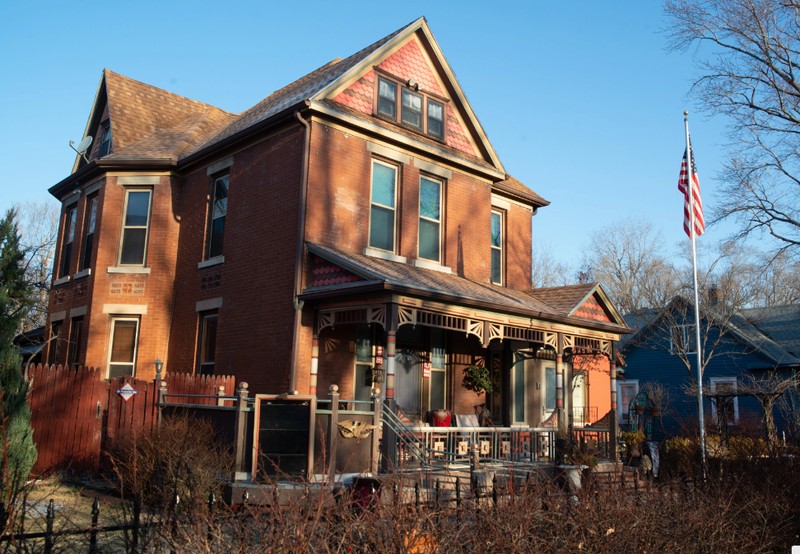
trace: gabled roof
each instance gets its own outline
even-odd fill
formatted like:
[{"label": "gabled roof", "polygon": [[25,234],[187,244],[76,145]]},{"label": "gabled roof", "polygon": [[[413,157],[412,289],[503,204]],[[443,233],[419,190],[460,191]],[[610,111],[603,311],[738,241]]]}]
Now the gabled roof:
[{"label": "gabled roof", "polygon": [[591,283],[574,285],[533,289],[527,292],[530,296],[551,306],[566,316],[597,320],[605,319],[621,326],[627,326],[625,321],[620,315],[608,297],[600,283]]},{"label": "gabled roof", "polygon": [[[495,191],[523,201],[535,207],[545,206],[550,203],[513,177],[506,175],[502,165],[424,18],[419,18],[344,59],[335,59],[271,94],[254,106],[237,115],[129,78],[109,70],[104,70],[86,130],[85,135],[95,132],[107,105],[113,138],[112,153],[102,158],[107,162],[146,162],[188,163],[229,143],[247,136],[274,120],[289,116],[296,110],[308,108],[352,120],[359,119],[394,136],[413,140],[434,152],[456,159],[497,179],[493,186]],[[350,84],[409,41],[416,41],[425,50],[424,57],[432,64],[430,69],[439,76],[472,144],[477,148],[475,155],[410,131],[398,125],[390,125],[380,119],[353,112],[348,107],[333,101],[332,95]],[[53,194],[67,186],[69,178],[50,189]],[[81,157],[77,157],[73,173],[85,165]]]},{"label": "gabled roof", "polygon": [[303,292],[302,297],[329,296],[365,290],[394,290],[445,301],[464,306],[471,306],[565,323],[624,334],[627,330],[624,324],[571,317],[568,313],[544,302],[527,292],[474,281],[455,275],[411,265],[343,251],[329,247],[307,243],[309,252],[351,273],[355,278],[345,278],[339,271],[329,271],[336,276],[333,280],[325,279],[325,285],[307,287]]},{"label": "gabled roof", "polygon": [[[776,308],[766,308],[741,310],[728,316],[719,318],[720,324],[734,337],[749,348],[767,358],[773,365],[800,365],[800,358],[789,346],[797,346],[796,335],[792,336],[793,331],[800,329],[800,305]],[[687,306],[689,311],[693,313],[694,301],[677,295],[663,309],[646,309],[624,316],[631,326],[637,329],[637,333],[620,341],[620,350],[633,344],[635,337],[651,328],[669,311],[677,309],[679,303]],[[777,333],[775,338],[768,333],[769,329]],[[706,309],[706,313],[711,313],[711,309]]]}]

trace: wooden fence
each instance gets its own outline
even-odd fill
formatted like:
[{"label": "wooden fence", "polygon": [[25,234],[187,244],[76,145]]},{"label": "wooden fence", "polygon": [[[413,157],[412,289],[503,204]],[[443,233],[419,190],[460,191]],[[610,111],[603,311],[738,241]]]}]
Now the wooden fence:
[{"label": "wooden fence", "polygon": [[[92,368],[40,365],[27,369],[31,385],[29,395],[35,444],[38,450],[38,459],[32,473],[37,476],[57,470],[92,471],[100,467],[102,453],[133,432],[148,432],[156,426],[158,411],[158,382],[122,377],[110,380],[102,379],[102,371]],[[193,395],[234,395],[236,379],[232,376],[210,376],[176,373],[162,377],[170,394]],[[127,383],[137,392],[126,399],[123,388]],[[191,396],[187,396],[186,403],[193,403]],[[208,399],[196,399],[205,403]]]}]

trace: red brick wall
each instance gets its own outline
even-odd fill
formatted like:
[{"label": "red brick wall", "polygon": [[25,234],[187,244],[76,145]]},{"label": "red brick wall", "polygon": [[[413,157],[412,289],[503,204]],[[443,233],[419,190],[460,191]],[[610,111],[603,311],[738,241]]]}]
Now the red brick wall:
[{"label": "red brick wall", "polygon": [[[280,393],[288,391],[292,349],[294,313],[293,298],[297,219],[304,141],[303,128],[295,127],[235,154],[229,172],[229,192],[223,252],[225,263],[201,269],[196,266],[203,259],[208,201],[212,183],[205,166],[197,168],[184,179],[180,216],[182,224],[179,248],[177,288],[172,333],[170,370],[175,371],[194,371],[198,317],[196,302],[221,297],[215,368],[216,373],[235,373],[238,381],[247,381],[252,392]],[[307,347],[301,353],[310,358],[310,334]]]}]

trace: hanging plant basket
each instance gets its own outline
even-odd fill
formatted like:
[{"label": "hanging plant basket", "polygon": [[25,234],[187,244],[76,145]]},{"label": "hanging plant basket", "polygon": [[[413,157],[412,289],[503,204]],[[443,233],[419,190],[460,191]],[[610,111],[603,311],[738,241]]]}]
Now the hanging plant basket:
[{"label": "hanging plant basket", "polygon": [[479,394],[493,391],[493,386],[491,378],[491,374],[488,368],[474,364],[472,364],[463,369],[463,387]]}]

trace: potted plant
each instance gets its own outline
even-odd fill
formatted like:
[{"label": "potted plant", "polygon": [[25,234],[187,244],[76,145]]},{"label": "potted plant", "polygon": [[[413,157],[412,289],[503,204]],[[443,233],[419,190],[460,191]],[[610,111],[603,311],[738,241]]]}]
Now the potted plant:
[{"label": "potted plant", "polygon": [[463,379],[462,386],[467,389],[473,391],[479,395],[493,390],[493,386],[489,369],[484,366],[475,364],[471,364],[463,369]]},{"label": "potted plant", "polygon": [[634,432],[624,432],[620,433],[620,441],[626,445],[628,457],[629,459],[641,457],[641,446],[645,440],[644,434],[640,431],[636,431]]}]

